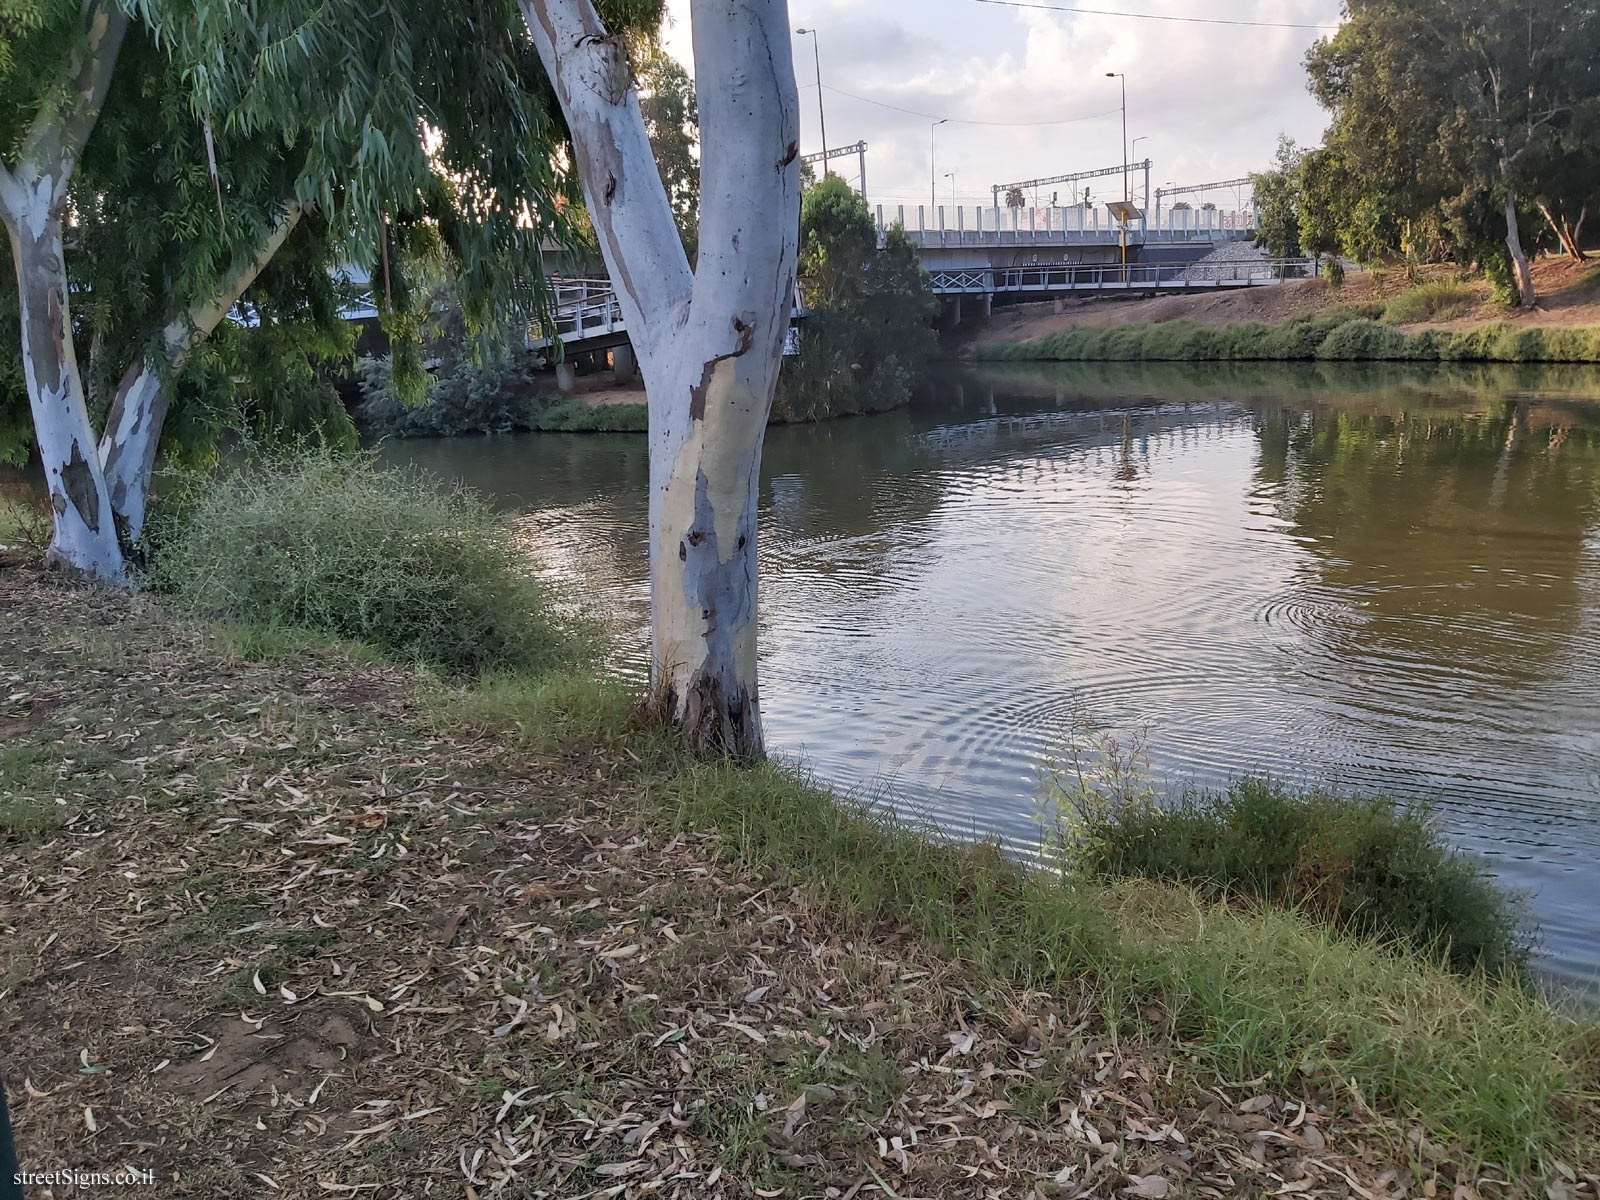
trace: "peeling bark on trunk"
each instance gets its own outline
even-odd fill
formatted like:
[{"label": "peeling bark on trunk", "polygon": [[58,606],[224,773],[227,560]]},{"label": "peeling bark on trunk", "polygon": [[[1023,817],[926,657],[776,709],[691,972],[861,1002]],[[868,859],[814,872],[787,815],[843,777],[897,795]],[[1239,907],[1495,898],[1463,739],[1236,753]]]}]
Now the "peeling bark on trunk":
[{"label": "peeling bark on trunk", "polygon": [[1507,228],[1506,243],[1516,271],[1522,308],[1530,309],[1535,306],[1537,298],[1530,263],[1522,247],[1514,194],[1507,190],[1505,202],[1505,216]]},{"label": "peeling bark on trunk", "polygon": [[579,173],[607,267],[622,304],[646,384],[650,416],[650,544],[654,698],[698,750],[757,755],[762,749],[756,646],[757,610],[756,503],[762,442],[790,315],[797,255],[799,194],[798,109],[784,0],[692,0],[691,14],[702,144],[701,205],[697,265],[690,272],[652,155],[622,45],[607,33],[588,0],[521,0],[524,15],[572,130]]},{"label": "peeling bark on trunk", "polygon": [[14,165],[0,169],[0,214],[10,236],[18,286],[22,359],[36,436],[54,516],[54,535],[47,559],[52,563],[121,585],[126,575],[107,490],[88,415],[73,342],[61,217],[72,173],[102,107],[129,19],[120,8],[100,4],[86,8],[84,33],[64,69],[62,101],[43,107],[24,138]]},{"label": "peeling bark on trunk", "polygon": [[177,371],[193,348],[213,330],[276,253],[300,219],[302,207],[291,199],[276,226],[251,261],[228,276],[214,296],[169,322],[161,333],[159,351],[165,362],[148,353],[130,366],[116,390],[99,445],[99,457],[103,466],[118,534],[125,545],[135,543],[142,533],[150,483],[168,407],[168,395],[163,371]]},{"label": "peeling bark on trunk", "polygon": [[47,195],[38,197],[33,211],[24,210],[10,232],[19,290],[22,358],[39,453],[43,464],[54,520],[54,534],[47,561],[119,584],[126,580],[107,489],[96,452],[72,339],[61,224]]}]

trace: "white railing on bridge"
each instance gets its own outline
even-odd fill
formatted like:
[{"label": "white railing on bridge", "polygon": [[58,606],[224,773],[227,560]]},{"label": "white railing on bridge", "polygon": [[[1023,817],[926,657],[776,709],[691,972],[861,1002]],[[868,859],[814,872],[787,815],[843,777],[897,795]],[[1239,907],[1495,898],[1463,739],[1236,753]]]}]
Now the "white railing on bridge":
[{"label": "white railing on bridge", "polygon": [[[898,223],[918,246],[997,245],[1045,241],[1062,242],[1114,242],[1120,240],[1121,228],[1109,212],[1099,207],[1008,207],[958,206],[948,210],[942,204],[930,213],[925,206],[886,208],[880,204],[875,214],[880,233]],[[1147,212],[1143,219],[1129,223],[1129,239],[1141,242],[1174,242],[1242,239],[1254,231],[1256,222],[1253,210],[1171,209],[1161,212]]]},{"label": "white railing on bridge", "polygon": [[[550,279],[555,295],[553,318],[554,332],[563,342],[574,342],[606,334],[625,332],[625,325],[620,304],[608,278],[563,278]],[[529,332],[527,343],[531,349],[547,345],[552,341],[550,332],[536,325]]]},{"label": "white railing on bridge", "polygon": [[[555,302],[552,317],[555,335],[562,343],[575,343],[614,334],[626,334],[626,324],[622,309],[610,280],[604,277],[551,277],[549,281],[553,289]],[[548,329],[535,324],[528,329],[526,344],[531,350],[548,346],[553,340]],[[800,284],[797,280],[792,298],[791,321],[807,315]]]},{"label": "white railing on bridge", "polygon": [[1086,263],[1039,264],[1013,267],[938,269],[929,272],[934,293],[950,295],[1032,292],[1055,293],[1074,291],[1143,290],[1200,290],[1257,286],[1316,276],[1319,268],[1314,259],[1264,259],[1235,262],[1096,264]]}]

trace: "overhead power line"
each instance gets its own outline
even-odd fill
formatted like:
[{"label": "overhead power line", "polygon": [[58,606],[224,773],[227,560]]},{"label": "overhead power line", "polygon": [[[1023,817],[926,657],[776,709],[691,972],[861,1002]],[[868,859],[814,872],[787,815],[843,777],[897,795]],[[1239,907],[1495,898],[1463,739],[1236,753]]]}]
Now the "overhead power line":
[{"label": "overhead power line", "polygon": [[1064,13],[1192,24],[1309,30],[1338,29],[1337,21],[1318,24],[1234,19],[1104,10],[1066,5],[1043,3],[1036,0],[973,0],[973,2],[996,6]]},{"label": "overhead power line", "polygon": [[969,120],[956,117],[941,118],[939,114],[927,113],[859,95],[824,84],[824,90],[859,101],[928,120],[947,119],[951,124],[992,127],[1020,128],[1069,124],[1099,119],[1121,111],[1116,107],[1092,114],[1056,120],[1030,122]]}]

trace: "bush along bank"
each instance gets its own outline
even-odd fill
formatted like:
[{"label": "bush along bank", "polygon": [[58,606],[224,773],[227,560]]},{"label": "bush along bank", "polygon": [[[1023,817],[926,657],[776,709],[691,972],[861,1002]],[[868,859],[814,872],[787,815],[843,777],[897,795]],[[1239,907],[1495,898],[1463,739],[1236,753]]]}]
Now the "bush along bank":
[{"label": "bush along bank", "polygon": [[1081,786],[1081,775],[1048,775],[1056,836],[1047,838],[1070,867],[1107,880],[1134,877],[1180,883],[1217,902],[1232,899],[1294,910],[1342,932],[1386,944],[1396,944],[1457,971],[1518,978],[1527,964],[1530,936],[1518,902],[1495,882],[1482,862],[1450,848],[1424,809],[1398,807],[1385,798],[1347,795],[1328,791],[1294,792],[1266,780],[1243,779],[1222,792],[1191,792],[1159,805],[1149,793],[1111,795]]},{"label": "bush along bank", "polygon": [[1279,323],[1239,323],[1223,326],[1206,326],[1187,321],[1137,325],[1071,327],[1032,341],[978,346],[974,357],[988,361],[1417,361],[1537,363],[1600,363],[1600,329],[1525,327],[1496,323],[1468,330],[1425,330],[1409,333],[1375,319],[1382,306],[1362,306],[1351,310]]}]

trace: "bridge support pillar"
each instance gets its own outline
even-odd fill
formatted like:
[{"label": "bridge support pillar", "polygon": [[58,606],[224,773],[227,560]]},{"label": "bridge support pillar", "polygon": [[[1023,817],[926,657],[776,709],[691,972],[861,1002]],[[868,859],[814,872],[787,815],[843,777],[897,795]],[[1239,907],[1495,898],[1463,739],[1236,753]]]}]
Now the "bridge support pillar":
[{"label": "bridge support pillar", "polygon": [[556,382],[558,391],[565,393],[570,393],[575,390],[576,379],[574,367],[567,361],[562,361],[555,365]]},{"label": "bridge support pillar", "polygon": [[1056,315],[1060,315],[1064,313],[1065,309],[1065,302],[1064,298],[1059,297],[1052,299],[1052,312]]},{"label": "bridge support pillar", "polygon": [[637,372],[636,356],[631,344],[623,344],[612,349],[611,354],[612,367],[617,381],[622,382],[631,381],[635,376]]},{"label": "bridge support pillar", "polygon": [[962,297],[958,294],[954,299],[954,307],[952,325],[960,325],[962,318]]},{"label": "bridge support pillar", "polygon": [[985,319],[992,317],[993,297],[993,293],[984,293],[982,297],[982,312]]}]

